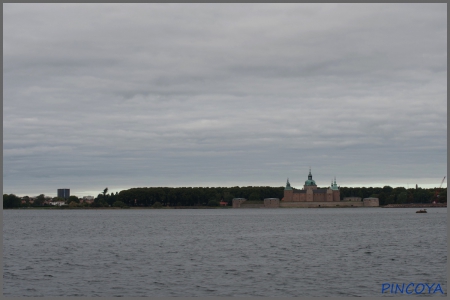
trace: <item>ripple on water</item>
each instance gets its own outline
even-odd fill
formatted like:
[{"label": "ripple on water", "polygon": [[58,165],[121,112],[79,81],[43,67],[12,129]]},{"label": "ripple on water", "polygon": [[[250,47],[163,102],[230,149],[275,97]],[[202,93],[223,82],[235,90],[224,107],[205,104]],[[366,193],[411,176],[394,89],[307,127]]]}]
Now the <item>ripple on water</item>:
[{"label": "ripple on water", "polygon": [[3,293],[8,296],[64,296],[103,297],[122,296],[137,297],[160,296],[257,296],[286,297],[309,296],[378,296],[382,282],[425,281],[440,282],[446,291],[447,255],[446,210],[418,222],[414,211],[387,209],[382,214],[376,209],[301,210],[231,210],[165,210],[69,211],[5,210],[3,214],[3,281]]}]

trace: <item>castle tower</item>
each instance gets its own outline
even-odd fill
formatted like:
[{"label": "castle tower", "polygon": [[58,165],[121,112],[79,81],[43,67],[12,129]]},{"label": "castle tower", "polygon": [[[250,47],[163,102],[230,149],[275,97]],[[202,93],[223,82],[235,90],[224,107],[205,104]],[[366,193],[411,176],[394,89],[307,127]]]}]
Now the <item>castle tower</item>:
[{"label": "castle tower", "polygon": [[340,192],[339,188],[336,183],[336,176],[334,179],[334,183],[332,183],[331,188],[333,196],[332,195],[333,201],[340,201]]},{"label": "castle tower", "polygon": [[[309,169],[308,179],[309,180],[305,181],[304,188],[304,190],[316,190],[317,188],[317,186],[315,182],[312,178],[311,169]],[[311,199],[310,201],[312,201]]]},{"label": "castle tower", "polygon": [[292,190],[292,186],[291,188],[289,180],[287,177],[287,181],[286,185],[285,190]]},{"label": "castle tower", "polygon": [[291,186],[290,185],[289,179],[287,179],[286,188],[285,186],[284,194],[284,198],[281,200],[286,201],[293,201],[293,190]]},{"label": "castle tower", "polygon": [[333,180],[331,180],[331,183],[329,187],[326,192],[326,201],[333,201]]}]

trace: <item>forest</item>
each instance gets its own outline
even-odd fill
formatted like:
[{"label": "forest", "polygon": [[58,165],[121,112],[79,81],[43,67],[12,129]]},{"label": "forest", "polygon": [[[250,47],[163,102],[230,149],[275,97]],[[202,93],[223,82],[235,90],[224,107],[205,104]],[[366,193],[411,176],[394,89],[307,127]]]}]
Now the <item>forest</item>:
[{"label": "forest", "polygon": [[[219,206],[220,201],[227,202],[230,207],[233,198],[244,198],[256,202],[261,201],[265,198],[283,198],[284,187],[255,186],[239,187],[234,187],[142,187],[123,190],[117,193],[107,193],[107,187],[94,199],[93,203],[83,203],[75,196],[71,196],[65,203],[72,207],[163,207],[167,206],[171,207],[178,206],[188,207],[209,206]],[[429,189],[415,188],[407,189],[403,187],[399,187],[393,188],[389,186],[381,187],[340,187],[340,198],[351,197],[360,197],[362,198],[373,197],[379,198],[380,206],[391,204],[420,203],[443,202],[447,203],[447,188],[443,189],[438,193],[436,188]],[[3,194],[3,208],[33,207],[40,207],[49,205],[45,203],[43,194],[39,195],[32,205],[28,202],[22,204],[22,199],[12,194]]]}]

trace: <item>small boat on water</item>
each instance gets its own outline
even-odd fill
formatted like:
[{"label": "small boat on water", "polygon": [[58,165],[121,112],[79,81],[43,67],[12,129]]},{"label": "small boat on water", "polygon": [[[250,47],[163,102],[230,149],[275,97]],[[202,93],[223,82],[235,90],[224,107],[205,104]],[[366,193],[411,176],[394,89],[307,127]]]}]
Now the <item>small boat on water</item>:
[{"label": "small boat on water", "polygon": [[426,209],[422,209],[418,211],[415,212],[418,213],[427,213]]}]

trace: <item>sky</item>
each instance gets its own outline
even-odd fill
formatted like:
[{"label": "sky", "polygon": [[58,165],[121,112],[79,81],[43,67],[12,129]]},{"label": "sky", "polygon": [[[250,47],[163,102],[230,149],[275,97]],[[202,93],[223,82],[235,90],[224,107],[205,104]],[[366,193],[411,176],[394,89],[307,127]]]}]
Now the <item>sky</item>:
[{"label": "sky", "polygon": [[288,177],[293,188],[302,188],[310,169],[318,187],[328,187],[335,176],[338,185],[349,187],[438,187],[447,172],[447,4],[56,4],[4,3],[3,8],[3,193],[34,196],[40,194],[55,196],[58,188],[70,188],[73,196],[99,195],[106,186],[111,193],[135,187],[175,187],[284,186]]}]

